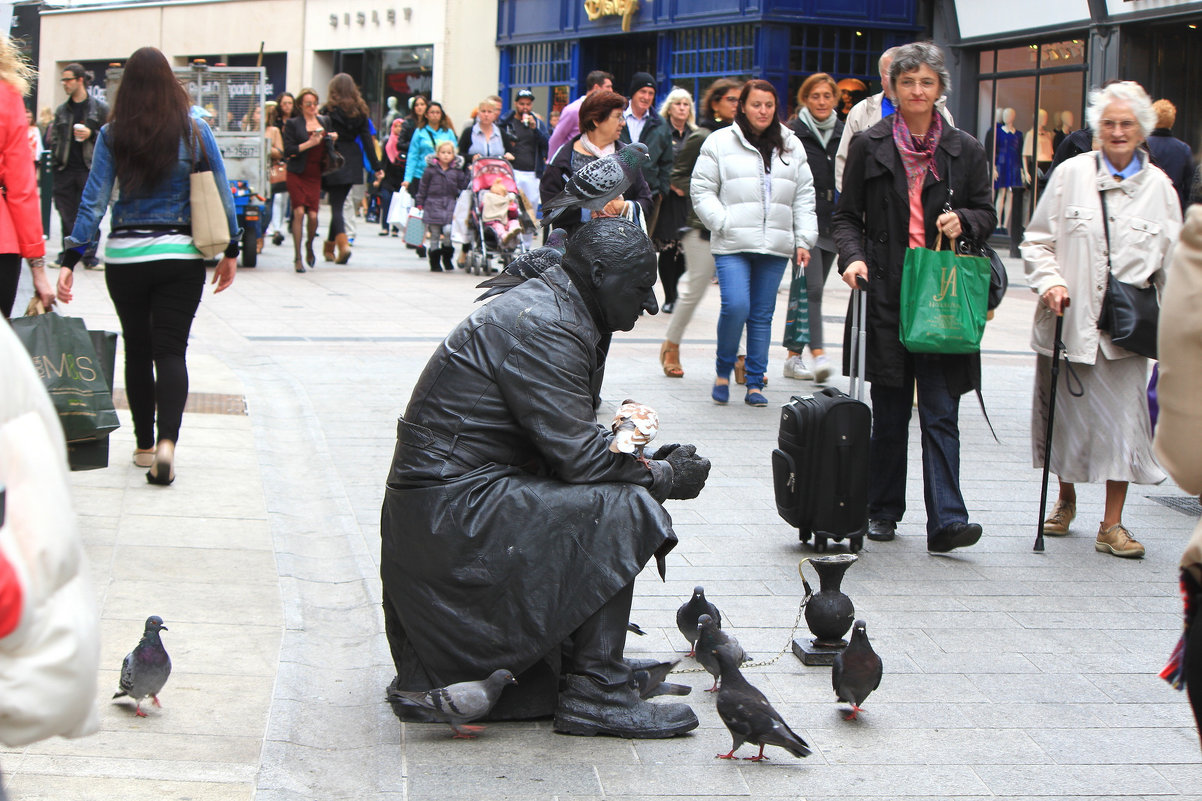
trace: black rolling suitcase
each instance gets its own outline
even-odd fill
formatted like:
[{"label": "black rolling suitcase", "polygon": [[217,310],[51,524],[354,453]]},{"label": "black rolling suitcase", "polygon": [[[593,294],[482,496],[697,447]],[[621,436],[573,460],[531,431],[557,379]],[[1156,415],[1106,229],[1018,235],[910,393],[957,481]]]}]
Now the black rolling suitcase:
[{"label": "black rolling suitcase", "polygon": [[818,553],[826,550],[828,540],[848,540],[850,552],[858,552],[862,547],[868,521],[867,508],[868,457],[871,428],[871,409],[863,402],[864,382],[862,375],[865,353],[865,336],[863,328],[866,306],[866,292],[853,291],[851,343],[851,396],[830,387],[810,396],[796,396],[782,408],[778,437],[778,447],[771,453],[777,511],[785,521],[799,529],[799,539],[805,543],[813,535],[813,547]]}]

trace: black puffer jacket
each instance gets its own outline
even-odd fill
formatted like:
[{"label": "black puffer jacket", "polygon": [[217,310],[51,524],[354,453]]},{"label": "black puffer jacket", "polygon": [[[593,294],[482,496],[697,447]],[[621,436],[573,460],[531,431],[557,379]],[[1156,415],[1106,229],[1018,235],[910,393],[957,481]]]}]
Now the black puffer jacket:
[{"label": "black puffer jacket", "polygon": [[[653,474],[629,456],[608,451],[609,430],[595,423],[593,400],[602,383],[606,335],[597,324],[586,299],[561,266],[555,267],[481,306],[451,332],[423,370],[402,419],[383,504],[381,565],[386,625],[401,688],[416,689],[477,678],[503,667],[518,675],[548,656],[557,660],[560,643],[589,616],[633,580],[653,555],[661,559],[677,543],[669,515],[656,498],[666,495],[667,487],[653,485]],[[511,703],[535,683],[524,681],[504,694],[501,705]],[[550,710],[554,710],[555,673],[550,674]]]},{"label": "black puffer jacket", "polygon": [[[892,138],[893,115],[858,134],[851,142],[843,178],[843,191],[832,219],[832,234],[838,250],[841,274],[854,261],[865,261],[868,267],[867,356],[865,371],[867,381],[893,387],[903,386],[906,351],[899,338],[900,292],[903,265],[908,244],[909,204],[904,166]],[[949,182],[953,193],[950,205],[960,218],[966,236],[984,239],[993,231],[997,220],[992,200],[990,173],[984,150],[976,138],[945,124],[935,157],[938,181],[928,171],[922,191],[926,246],[933,249],[936,241],[935,222],[949,198]],[[941,356],[949,391],[956,396],[980,387],[980,354]],[[845,330],[844,368],[847,372],[851,348]]]}]

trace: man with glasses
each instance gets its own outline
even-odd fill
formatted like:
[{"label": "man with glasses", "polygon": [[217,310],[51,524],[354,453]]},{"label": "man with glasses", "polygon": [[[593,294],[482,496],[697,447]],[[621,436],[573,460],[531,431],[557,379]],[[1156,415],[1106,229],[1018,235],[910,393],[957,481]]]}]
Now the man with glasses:
[{"label": "man with glasses", "polygon": [[[49,129],[47,147],[51,151],[55,170],[53,198],[60,217],[62,238],[68,236],[73,229],[81,198],[91,167],[96,138],[109,113],[108,107],[88,92],[89,74],[80,63],[70,63],[61,72],[61,82],[68,99],[56,109],[54,120]],[[99,263],[95,255],[98,241],[90,243],[82,261],[86,269],[93,269]],[[64,242],[57,259],[61,263],[66,246]]]}]

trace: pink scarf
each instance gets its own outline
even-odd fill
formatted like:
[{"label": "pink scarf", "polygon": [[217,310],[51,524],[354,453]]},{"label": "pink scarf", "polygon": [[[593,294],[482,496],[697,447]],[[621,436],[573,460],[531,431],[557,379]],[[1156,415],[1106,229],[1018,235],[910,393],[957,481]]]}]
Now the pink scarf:
[{"label": "pink scarf", "polygon": [[939,180],[934,155],[941,138],[943,125],[942,118],[938,113],[933,113],[932,122],[926,134],[922,138],[912,136],[901,113],[895,111],[893,126],[893,139],[900,155],[906,172],[908,186],[913,187],[917,181],[921,186],[928,168],[935,179]]},{"label": "pink scarf", "polygon": [[398,135],[395,133],[391,133],[385,143],[385,152],[390,163],[396,163],[399,153],[398,148]]}]

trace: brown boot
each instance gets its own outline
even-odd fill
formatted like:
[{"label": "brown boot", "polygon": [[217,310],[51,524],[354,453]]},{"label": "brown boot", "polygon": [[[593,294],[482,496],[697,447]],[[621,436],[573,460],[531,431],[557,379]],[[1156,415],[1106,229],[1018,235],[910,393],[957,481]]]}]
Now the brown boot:
[{"label": "brown boot", "polygon": [[325,240],[323,244],[323,257],[325,261],[334,261],[335,257],[335,244],[334,240]]},{"label": "brown boot", "polygon": [[352,250],[347,237],[345,233],[336,234],[335,241],[337,249],[337,254],[336,263],[342,265],[348,262],[352,254]]}]

